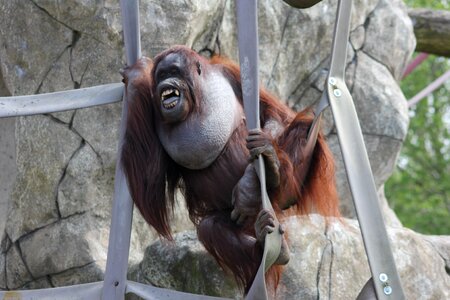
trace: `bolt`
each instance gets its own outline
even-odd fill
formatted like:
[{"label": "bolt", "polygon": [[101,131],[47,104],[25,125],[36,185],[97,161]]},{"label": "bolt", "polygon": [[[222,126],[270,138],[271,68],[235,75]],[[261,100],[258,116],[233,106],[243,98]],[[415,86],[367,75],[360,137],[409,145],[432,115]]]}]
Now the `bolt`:
[{"label": "bolt", "polygon": [[379,280],[382,282],[386,282],[388,281],[388,277],[385,273],[381,273],[379,276]]},{"label": "bolt", "polygon": [[335,95],[333,96],[339,97],[343,94],[342,93],[340,89],[334,89],[333,94]]},{"label": "bolt", "polygon": [[388,295],[392,294],[392,288],[388,285],[384,287],[383,290],[386,295]]},{"label": "bolt", "polygon": [[330,85],[335,86],[336,84],[336,79],[334,77],[330,77],[328,82],[329,82]]}]

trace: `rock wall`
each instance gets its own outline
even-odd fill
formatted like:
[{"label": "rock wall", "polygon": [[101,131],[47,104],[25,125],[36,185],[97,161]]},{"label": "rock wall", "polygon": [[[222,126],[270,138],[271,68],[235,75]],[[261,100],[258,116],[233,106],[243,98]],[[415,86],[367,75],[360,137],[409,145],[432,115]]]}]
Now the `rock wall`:
[{"label": "rock wall", "polygon": [[[9,169],[1,169],[2,177],[10,180],[0,182],[2,193],[0,221],[0,289],[9,289],[57,286],[102,279],[106,256],[120,113],[120,103],[100,107],[28,117],[9,119],[0,140],[15,144],[15,151],[10,147],[3,152],[17,160]],[[118,71],[124,64],[120,11],[117,1],[85,1],[11,0],[0,3],[0,95],[18,95],[50,92],[121,81]],[[354,0],[350,40],[348,46],[347,83],[352,93],[360,119],[377,186],[388,223],[400,226],[383,196],[383,183],[391,173],[408,126],[406,102],[397,82],[415,46],[411,23],[401,0]],[[320,98],[328,67],[337,1],[324,1],[310,9],[296,11],[280,1],[261,0],[259,5],[261,78],[262,83],[296,109],[302,109]],[[142,54],[151,57],[174,44],[185,44],[207,56],[214,52],[237,59],[234,0],[206,1],[169,1],[140,1]],[[324,123],[324,129],[337,160],[337,175],[344,216],[354,217],[351,201],[332,118],[328,110]],[[145,247],[156,237],[135,211],[130,262],[136,264],[141,261]],[[178,232],[191,227],[181,207],[175,217]],[[15,135],[11,136],[11,127],[15,127]]]},{"label": "rock wall", "polygon": [[[289,235],[291,259],[283,271],[274,299],[355,299],[370,276],[370,272],[363,246],[358,224],[355,220],[326,220],[317,214],[306,217],[290,217],[284,222],[287,232],[296,233]],[[242,294],[233,283],[231,277],[212,267],[213,260],[207,255],[195,237],[195,232],[178,233],[175,238],[175,245],[162,242],[156,242],[147,248],[143,262],[131,269],[129,278],[157,286],[163,286],[171,289],[186,291],[197,294],[206,294],[237,299],[241,299]],[[425,237],[408,229],[390,227],[388,231],[406,299],[448,299],[450,295],[450,277],[448,273],[450,262],[450,240],[446,237]]]}]

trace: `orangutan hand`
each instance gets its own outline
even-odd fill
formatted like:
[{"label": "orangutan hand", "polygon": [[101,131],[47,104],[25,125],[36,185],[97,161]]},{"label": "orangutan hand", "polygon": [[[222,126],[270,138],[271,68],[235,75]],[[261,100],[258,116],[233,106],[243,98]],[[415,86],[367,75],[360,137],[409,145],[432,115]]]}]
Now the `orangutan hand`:
[{"label": "orangutan hand", "polygon": [[150,84],[151,80],[150,79],[151,70],[153,66],[152,60],[146,57],[142,57],[137,60],[135,64],[131,66],[126,66],[119,71],[123,78],[122,81],[129,90],[134,89],[127,92],[135,93],[134,88],[137,85],[144,82]]},{"label": "orangutan hand", "polygon": [[238,224],[242,225],[248,217],[253,217],[257,215],[261,208],[261,192],[259,179],[254,168],[252,164],[249,164],[245,170],[244,174],[233,189],[232,196],[232,204],[234,208],[231,214],[231,219]]},{"label": "orangutan hand", "polygon": [[[267,234],[271,234],[275,229],[275,213],[272,211],[266,209],[262,209],[259,213],[256,219],[255,226],[254,224],[256,239],[260,245],[264,246]],[[282,242],[279,256],[278,257],[274,264],[279,265],[284,265],[288,263],[290,258],[290,251],[286,239],[282,235]],[[279,227],[280,234],[285,234],[281,223]]]},{"label": "orangutan hand", "polygon": [[280,183],[280,174],[279,170],[280,164],[274,145],[272,136],[260,129],[253,129],[249,131],[249,134],[246,140],[247,142],[247,147],[250,152],[250,156],[249,161],[252,162],[261,154],[264,159],[266,170],[266,183],[268,189],[273,189],[278,187]]}]

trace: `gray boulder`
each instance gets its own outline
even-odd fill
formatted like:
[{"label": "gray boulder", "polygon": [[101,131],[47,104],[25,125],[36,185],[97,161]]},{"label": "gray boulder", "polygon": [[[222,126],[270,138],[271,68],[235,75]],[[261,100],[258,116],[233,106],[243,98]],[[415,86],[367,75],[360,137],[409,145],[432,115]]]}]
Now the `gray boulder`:
[{"label": "gray boulder", "polygon": [[156,241],[148,247],[145,251],[143,260],[139,264],[133,265],[130,269],[128,277],[131,280],[159,287],[198,294],[228,297],[233,297],[240,294],[239,290],[236,286],[233,278],[218,267],[212,256],[207,253],[204,248],[197,239],[195,231],[187,231],[176,234],[173,241]]}]

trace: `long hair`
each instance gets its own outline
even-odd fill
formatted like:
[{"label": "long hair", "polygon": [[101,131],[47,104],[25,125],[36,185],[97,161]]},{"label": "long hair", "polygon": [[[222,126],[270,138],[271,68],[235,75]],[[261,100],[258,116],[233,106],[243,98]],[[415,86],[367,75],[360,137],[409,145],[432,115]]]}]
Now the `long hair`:
[{"label": "long hair", "polygon": [[163,148],[156,133],[155,121],[159,119],[153,99],[152,88],[152,77],[150,71],[152,64],[149,63],[137,79],[133,80],[133,98],[128,100],[128,111],[126,128],[121,156],[121,162],[127,179],[130,192],[134,202],[144,218],[158,233],[168,239],[172,239],[169,221],[170,214],[173,210],[174,204],[174,192],[180,177],[177,169],[173,167],[174,163]]}]

